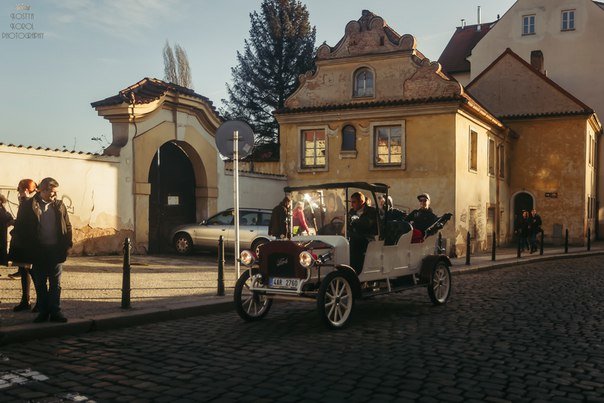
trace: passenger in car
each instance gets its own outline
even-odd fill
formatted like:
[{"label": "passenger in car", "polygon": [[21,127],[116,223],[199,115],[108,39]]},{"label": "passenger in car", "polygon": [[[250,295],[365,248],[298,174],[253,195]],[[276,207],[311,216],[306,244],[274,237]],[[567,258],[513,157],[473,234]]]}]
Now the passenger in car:
[{"label": "passenger in car", "polygon": [[[430,207],[430,196],[426,193],[421,193],[417,198],[421,206],[407,215],[406,220],[414,226],[414,233],[412,242],[419,242],[423,241],[424,234],[427,229],[438,220],[438,216],[436,216]],[[422,232],[417,234],[416,230]]]},{"label": "passenger in car", "polygon": [[359,192],[355,192],[350,196],[351,209],[349,212],[349,227],[350,249],[350,262],[352,267],[358,274],[362,271],[365,255],[369,241],[374,239],[374,237],[377,233],[377,221],[378,215],[376,207],[367,206],[365,194]]}]

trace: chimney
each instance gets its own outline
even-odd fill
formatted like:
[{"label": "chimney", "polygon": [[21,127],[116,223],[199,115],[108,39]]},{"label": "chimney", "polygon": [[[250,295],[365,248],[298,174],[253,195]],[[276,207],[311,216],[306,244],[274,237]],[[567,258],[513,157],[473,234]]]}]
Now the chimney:
[{"label": "chimney", "polygon": [[465,19],[461,19],[461,28],[462,30],[465,29],[466,25],[466,23]]},{"label": "chimney", "polygon": [[477,31],[481,31],[481,6],[478,6],[477,9]]},{"label": "chimney", "polygon": [[533,68],[534,68],[540,72],[540,73],[545,74],[544,67],[544,58],[543,54],[541,50],[533,50],[535,51],[531,51],[530,58],[530,62]]}]

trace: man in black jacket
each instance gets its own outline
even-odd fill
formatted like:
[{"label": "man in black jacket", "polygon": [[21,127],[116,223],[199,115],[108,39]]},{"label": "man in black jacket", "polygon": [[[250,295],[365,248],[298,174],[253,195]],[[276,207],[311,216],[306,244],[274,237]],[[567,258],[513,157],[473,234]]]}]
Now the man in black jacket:
[{"label": "man in black jacket", "polygon": [[405,219],[412,224],[414,228],[419,230],[423,233],[433,224],[438,220],[438,216],[436,216],[430,207],[430,197],[427,193],[423,193],[419,195],[418,194],[417,198],[420,204],[420,208],[413,211],[407,215]]},{"label": "man in black jacket", "polygon": [[39,185],[39,193],[30,199],[23,202],[19,209],[15,223],[13,235],[28,241],[23,252],[26,256],[27,260],[33,262],[32,273],[38,299],[38,305],[39,313],[33,322],[40,323],[49,320],[55,322],[67,322],[60,309],[60,296],[61,288],[60,284],[62,265],[66,259],[68,250],[72,245],[72,229],[65,205],[61,201],[56,199],[56,191],[59,186],[58,182],[52,178],[44,178]]},{"label": "man in black jacket", "polygon": [[374,236],[378,233],[377,226],[378,213],[376,208],[367,205],[366,198],[362,192],[355,192],[350,197],[351,209],[349,213],[350,262],[353,269],[359,274],[362,270],[366,251],[370,240],[373,240]]}]

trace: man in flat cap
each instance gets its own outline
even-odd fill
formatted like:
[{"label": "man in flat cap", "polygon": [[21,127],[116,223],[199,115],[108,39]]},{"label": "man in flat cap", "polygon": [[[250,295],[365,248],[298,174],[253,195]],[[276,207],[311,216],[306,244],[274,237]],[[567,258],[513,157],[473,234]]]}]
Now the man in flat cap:
[{"label": "man in flat cap", "polygon": [[418,194],[417,198],[420,204],[419,208],[414,210],[406,216],[406,220],[413,225],[414,228],[422,231],[423,232],[433,224],[437,221],[438,217],[434,213],[430,207],[430,197],[428,193],[423,193],[419,195]]}]

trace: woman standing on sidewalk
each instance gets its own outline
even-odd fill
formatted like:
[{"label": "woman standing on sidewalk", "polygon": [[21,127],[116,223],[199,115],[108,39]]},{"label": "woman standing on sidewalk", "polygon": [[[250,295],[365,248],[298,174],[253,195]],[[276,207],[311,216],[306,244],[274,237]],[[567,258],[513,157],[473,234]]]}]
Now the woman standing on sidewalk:
[{"label": "woman standing on sidewalk", "polygon": [[[26,261],[24,253],[28,240],[21,239],[17,236],[11,237],[9,256],[9,260],[13,262],[13,265],[19,265],[18,271],[21,281],[22,295],[20,303],[12,309],[17,312],[31,309],[30,300],[31,277],[30,273],[31,263]],[[21,207],[23,202],[34,196],[38,185],[31,179],[24,179],[19,182],[17,190],[19,194],[19,202]],[[37,303],[32,312],[37,312]]]}]

